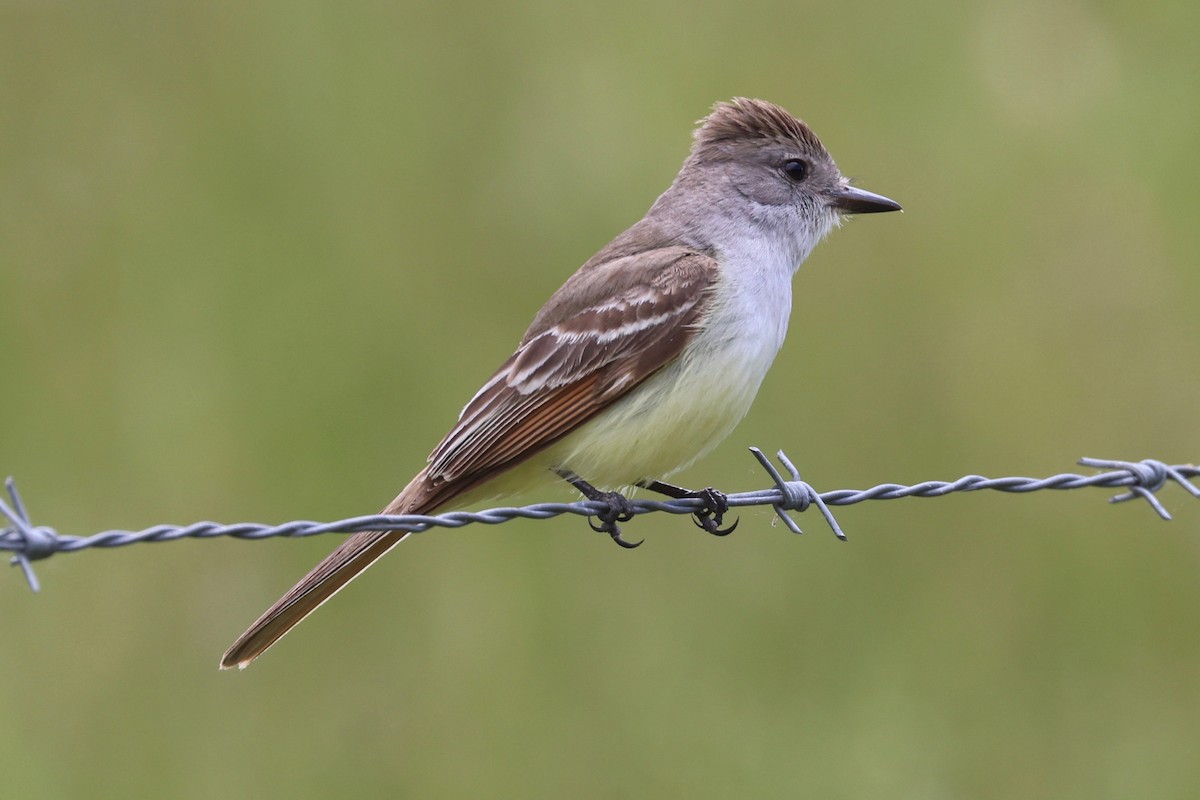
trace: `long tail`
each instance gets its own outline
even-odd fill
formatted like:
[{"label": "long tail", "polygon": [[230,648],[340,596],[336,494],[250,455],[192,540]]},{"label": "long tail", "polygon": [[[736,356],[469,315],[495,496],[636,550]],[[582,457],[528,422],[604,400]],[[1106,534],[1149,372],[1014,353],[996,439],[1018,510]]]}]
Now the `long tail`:
[{"label": "long tail", "polygon": [[[408,536],[407,532],[387,532],[369,531],[351,535],[260,616],[230,647],[221,658],[220,669],[236,667],[243,669],[393,547]],[[447,498],[435,500],[423,491],[424,472],[421,472],[382,513],[389,514],[430,513]]]}]

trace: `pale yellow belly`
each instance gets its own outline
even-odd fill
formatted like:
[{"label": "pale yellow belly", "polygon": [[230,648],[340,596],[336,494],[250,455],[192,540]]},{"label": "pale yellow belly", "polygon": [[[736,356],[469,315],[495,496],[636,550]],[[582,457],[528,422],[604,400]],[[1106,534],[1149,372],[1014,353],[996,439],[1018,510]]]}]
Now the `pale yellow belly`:
[{"label": "pale yellow belly", "polygon": [[725,358],[706,357],[703,364],[687,356],[663,369],[617,403],[558,442],[462,498],[465,505],[557,485],[566,485],[554,470],[566,469],[600,489],[623,489],[641,481],[665,478],[691,464],[728,436],[749,409],[773,354],[728,351]]}]

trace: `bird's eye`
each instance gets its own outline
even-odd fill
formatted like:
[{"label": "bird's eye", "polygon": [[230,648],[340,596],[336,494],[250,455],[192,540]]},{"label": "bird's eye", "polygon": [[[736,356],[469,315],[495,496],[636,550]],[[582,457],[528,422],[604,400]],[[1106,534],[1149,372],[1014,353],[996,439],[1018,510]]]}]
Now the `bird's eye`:
[{"label": "bird's eye", "polygon": [[785,175],[794,182],[801,182],[806,178],[809,172],[809,164],[805,161],[798,159],[789,159],[783,163],[782,169]]}]

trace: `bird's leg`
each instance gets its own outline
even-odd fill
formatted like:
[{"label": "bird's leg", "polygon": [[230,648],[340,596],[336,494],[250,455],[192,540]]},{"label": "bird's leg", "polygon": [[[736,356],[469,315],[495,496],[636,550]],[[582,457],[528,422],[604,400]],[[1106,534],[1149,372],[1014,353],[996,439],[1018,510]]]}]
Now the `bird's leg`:
[{"label": "bird's leg", "polygon": [[727,528],[720,528],[724,514],[729,510],[727,495],[711,487],[695,491],[659,481],[643,481],[636,485],[675,499],[699,498],[704,502],[704,506],[693,515],[697,526],[709,533],[718,536],[725,536],[734,531],[739,523],[737,519]]},{"label": "bird's leg", "polygon": [[599,525],[594,525],[589,518],[588,523],[594,531],[606,533],[621,547],[631,549],[638,547],[642,542],[630,542],[623,539],[618,523],[628,522],[633,519],[633,511],[631,501],[621,493],[613,491],[601,491],[569,470],[556,470],[557,474],[577,489],[589,500],[606,503],[609,507],[596,515]]}]

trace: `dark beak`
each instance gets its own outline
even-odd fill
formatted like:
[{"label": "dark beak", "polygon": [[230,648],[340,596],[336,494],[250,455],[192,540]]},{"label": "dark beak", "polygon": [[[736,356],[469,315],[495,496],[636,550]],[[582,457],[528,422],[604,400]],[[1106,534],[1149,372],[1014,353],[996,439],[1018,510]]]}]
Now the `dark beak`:
[{"label": "dark beak", "polygon": [[903,210],[900,205],[887,197],[847,185],[840,188],[832,194],[832,205],[843,213],[852,214],[877,213]]}]

